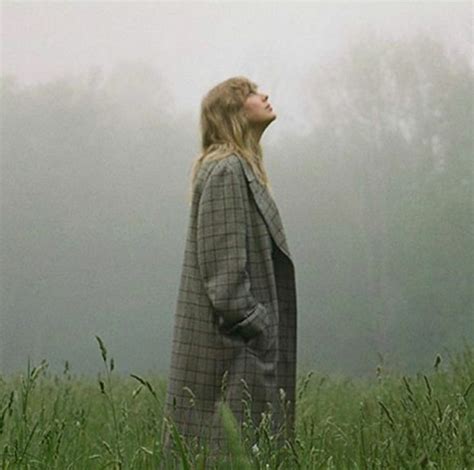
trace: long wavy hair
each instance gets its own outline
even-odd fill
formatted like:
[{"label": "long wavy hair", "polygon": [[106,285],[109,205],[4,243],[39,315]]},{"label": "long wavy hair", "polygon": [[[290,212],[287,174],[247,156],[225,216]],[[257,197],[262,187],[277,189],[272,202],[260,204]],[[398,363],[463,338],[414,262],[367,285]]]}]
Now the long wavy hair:
[{"label": "long wavy hair", "polygon": [[253,132],[245,115],[243,104],[250,93],[257,91],[257,84],[242,76],[238,76],[226,80],[213,87],[204,97],[201,103],[200,128],[201,132],[201,151],[194,161],[191,171],[191,178],[190,199],[192,194],[196,180],[197,173],[204,162],[222,159],[233,153],[237,153],[248,162],[261,184],[269,188],[269,181],[263,163],[263,155],[261,145]]}]

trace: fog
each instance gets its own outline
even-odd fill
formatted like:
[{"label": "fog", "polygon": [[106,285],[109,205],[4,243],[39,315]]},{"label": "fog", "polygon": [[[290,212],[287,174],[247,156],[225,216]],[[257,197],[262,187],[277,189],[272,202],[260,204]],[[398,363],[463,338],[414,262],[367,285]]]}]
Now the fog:
[{"label": "fog", "polygon": [[235,75],[246,75],[268,92],[277,116],[262,139],[265,163],[295,263],[298,299],[298,368],[352,375],[374,375],[377,367],[402,371],[429,370],[437,354],[446,359],[474,340],[473,93],[472,2],[369,3],[277,2],[136,2],[34,2],[1,4],[1,260],[0,374],[26,370],[27,363],[46,359],[52,370],[61,371],[67,360],[72,372],[91,374],[101,369],[101,358],[94,335],[102,337],[120,373],[167,372],[176,299],[189,212],[188,195],[191,162],[199,151],[199,105],[204,94],[218,82]]}]

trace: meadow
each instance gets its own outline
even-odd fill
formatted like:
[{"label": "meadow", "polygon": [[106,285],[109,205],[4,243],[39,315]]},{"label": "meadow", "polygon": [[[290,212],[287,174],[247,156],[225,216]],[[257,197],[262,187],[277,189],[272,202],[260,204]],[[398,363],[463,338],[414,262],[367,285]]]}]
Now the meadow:
[{"label": "meadow", "polygon": [[163,426],[162,409],[166,385],[164,377],[118,374],[105,345],[97,338],[103,365],[96,378],[75,376],[66,362],[62,375],[49,373],[47,361],[34,366],[28,364],[24,373],[0,377],[0,460],[2,469],[224,469],[419,469],[474,469],[474,348],[467,346],[447,358],[433,357],[432,372],[406,376],[378,368],[373,377],[358,379],[310,373],[299,376],[298,388],[296,438],[279,445],[277,437],[270,434],[265,419],[259,428],[246,426],[240,431],[227,408],[221,409],[228,436],[229,452],[217,461],[210,459],[205,449],[187,447],[177,432],[173,433],[177,451],[172,456],[163,454],[160,442]]}]

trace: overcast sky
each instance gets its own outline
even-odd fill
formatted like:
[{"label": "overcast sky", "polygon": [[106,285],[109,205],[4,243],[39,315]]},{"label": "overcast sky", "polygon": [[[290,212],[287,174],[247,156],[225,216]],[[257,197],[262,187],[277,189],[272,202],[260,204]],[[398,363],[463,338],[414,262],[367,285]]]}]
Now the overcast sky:
[{"label": "overcast sky", "polygon": [[66,1],[60,2],[2,2],[2,75],[13,74],[24,85],[50,80],[69,74],[87,74],[90,68],[100,68],[105,75],[120,61],[143,61],[161,71],[177,109],[197,115],[201,98],[208,89],[218,82],[234,75],[247,75],[267,91],[279,117],[279,124],[299,126],[304,123],[305,97],[304,76],[309,69],[341,54],[349,38],[372,29],[385,38],[403,37],[426,31],[453,47],[469,53],[472,34],[472,2],[266,2],[132,2]]},{"label": "overcast sky", "polygon": [[[344,136],[313,134],[322,141],[295,138],[290,131],[303,130],[314,119],[314,97],[322,96],[331,71],[330,61],[348,57],[348,46],[368,35],[375,45],[425,33],[472,59],[472,2],[371,3],[273,2],[1,2],[1,27],[1,76],[16,76],[19,85],[29,86],[73,75],[87,83],[90,74],[106,79],[115,67],[135,61],[153,67],[162,79],[156,79],[160,107],[174,102],[170,122],[193,126],[198,137],[198,113],[202,96],[215,84],[234,75],[246,75],[267,91],[278,117],[265,137],[266,144],[282,139],[282,146],[274,145],[268,168],[297,268],[302,360],[312,367],[327,367],[359,373],[375,369],[375,349],[384,346],[397,361],[405,352],[408,363],[439,350],[445,341],[454,341],[468,318],[469,288],[457,279],[468,279],[470,265],[464,253],[468,228],[457,230],[452,220],[467,228],[468,191],[451,191],[452,175],[464,174],[468,101],[459,99],[445,108],[453,126],[422,114],[413,117],[422,137],[443,128],[450,177],[437,184],[443,194],[434,194],[429,162],[436,161],[424,139],[399,155],[403,141],[389,133],[385,136],[387,147],[376,160],[375,143],[361,141],[367,128],[363,125]],[[141,367],[167,368],[188,211],[188,172],[193,158],[188,130],[165,127],[137,132],[141,114],[151,107],[139,105],[155,92],[155,74],[150,82],[137,80],[129,97],[129,81],[120,80],[118,93],[109,82],[104,87],[121,106],[101,105],[88,96],[78,109],[47,108],[48,99],[28,102],[26,92],[5,113],[2,162],[4,199],[0,254],[5,271],[5,300],[0,311],[0,366],[23,367],[29,354],[61,364],[63,359],[76,361],[72,370],[96,366],[95,334],[99,334],[116,354],[117,363],[134,372]],[[464,96],[464,89],[439,89],[439,80],[433,90],[450,97]],[[355,66],[333,70],[365,70],[368,62],[359,57],[354,59]],[[452,235],[457,243],[443,251],[436,248]],[[420,64],[435,80],[436,64]],[[459,315],[446,332],[446,314]],[[313,68],[323,70],[320,82],[314,80]],[[98,105],[98,120],[85,114]],[[366,46],[369,59],[379,48]],[[340,141],[342,145],[332,153],[329,146]],[[40,90],[37,96],[49,98],[48,90]],[[441,63],[440,78],[450,69]],[[53,97],[63,88],[51,86]],[[346,82],[351,85],[357,82],[349,75]],[[443,217],[456,205],[452,217]],[[399,48],[409,54],[411,45]]]}]

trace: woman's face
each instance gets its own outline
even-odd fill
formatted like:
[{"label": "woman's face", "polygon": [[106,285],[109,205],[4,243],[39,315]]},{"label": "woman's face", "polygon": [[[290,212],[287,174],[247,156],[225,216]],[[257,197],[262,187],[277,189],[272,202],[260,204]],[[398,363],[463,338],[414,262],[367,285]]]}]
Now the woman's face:
[{"label": "woman's face", "polygon": [[248,120],[253,127],[265,127],[273,121],[276,117],[276,113],[274,112],[268,99],[268,95],[258,90],[249,94],[244,103],[243,107]]}]

